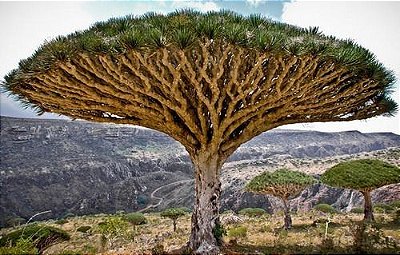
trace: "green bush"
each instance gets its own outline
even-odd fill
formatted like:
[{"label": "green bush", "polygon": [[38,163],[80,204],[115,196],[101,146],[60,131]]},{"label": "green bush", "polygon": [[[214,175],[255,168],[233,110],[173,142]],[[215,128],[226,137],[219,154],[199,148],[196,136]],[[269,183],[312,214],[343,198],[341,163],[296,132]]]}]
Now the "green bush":
[{"label": "green bush", "polygon": [[128,222],[127,222],[120,217],[115,216],[111,216],[111,217],[106,218],[106,220],[102,222],[99,223],[97,228],[96,231],[97,232],[101,234],[107,238],[111,238],[119,236],[123,236],[127,235],[128,230],[129,226]]},{"label": "green bush", "polygon": [[264,209],[260,208],[243,208],[245,209],[241,209],[239,212],[240,215],[243,215],[251,217],[257,217],[261,216],[266,215],[266,211]]},{"label": "green bush", "polygon": [[123,219],[131,224],[137,226],[135,225],[139,225],[146,224],[147,223],[147,219],[145,217],[142,213],[129,213],[124,216]]},{"label": "green bush", "polygon": [[352,213],[360,214],[364,213],[364,208],[356,207],[357,208],[353,208],[349,211]]},{"label": "green bush", "polygon": [[21,229],[11,232],[4,236],[0,240],[0,246],[4,246],[17,247],[19,242],[22,240],[27,240],[31,241],[35,248],[41,253],[45,249],[53,244],[57,243],[61,241],[65,241],[71,239],[68,233],[60,229],[53,227],[42,225],[36,224],[32,224]]},{"label": "green bush", "polygon": [[388,204],[394,208],[400,209],[400,200],[396,200],[398,201],[394,201]]},{"label": "green bush", "polygon": [[181,207],[177,208],[185,212],[186,213],[192,213],[192,210],[190,208],[184,207]]},{"label": "green bush", "polygon": [[318,204],[314,206],[314,209],[321,212],[328,213],[338,213],[338,212],[335,208],[328,204]]},{"label": "green bush", "polygon": [[243,226],[239,226],[237,227],[236,227],[229,229],[228,233],[228,237],[230,237],[236,239],[245,238],[247,235],[247,228]]},{"label": "green bush", "polygon": [[79,232],[86,233],[91,229],[91,226],[86,226],[88,225],[84,226],[81,226],[77,228],[78,233]]},{"label": "green bush", "polygon": [[56,221],[55,220],[55,224],[62,225],[69,222],[67,219],[60,219]]},{"label": "green bush", "polygon": [[218,245],[222,245],[223,243],[223,236],[226,236],[227,234],[227,232],[223,224],[217,223],[214,229],[213,230],[213,234],[217,241]]},{"label": "green bush", "polygon": [[379,213],[388,213],[393,212],[395,208],[392,205],[388,204],[380,203],[378,203],[373,206],[374,211],[378,212]]}]

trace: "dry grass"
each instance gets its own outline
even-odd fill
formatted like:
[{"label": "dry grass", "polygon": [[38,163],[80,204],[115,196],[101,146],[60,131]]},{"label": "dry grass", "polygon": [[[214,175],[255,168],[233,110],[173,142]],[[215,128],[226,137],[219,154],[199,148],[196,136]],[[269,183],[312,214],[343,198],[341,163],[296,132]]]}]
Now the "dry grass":
[{"label": "dry grass", "polygon": [[[228,233],[224,238],[223,254],[260,253],[327,253],[331,252],[342,253],[352,253],[354,221],[359,221],[363,218],[361,214],[338,214],[330,216],[311,211],[310,212],[293,215],[293,228],[287,232],[282,229],[283,221],[283,216],[278,214],[255,218],[240,216],[243,222],[234,224],[225,224],[224,226]],[[145,214],[148,224],[136,226],[136,233],[131,225],[122,235],[104,239],[98,231],[98,223],[103,222],[108,218],[117,216],[105,215],[84,216],[69,218],[67,223],[59,225],[54,221],[46,221],[45,224],[61,228],[71,235],[70,241],[57,244],[48,248],[44,254],[148,254],[160,252],[175,252],[184,246],[188,240],[190,232],[190,214],[178,219],[178,231],[173,232],[173,225],[170,219],[160,217],[158,213]],[[400,247],[400,226],[392,223],[394,215],[386,214],[376,214],[377,222],[381,231],[379,233],[381,241],[389,239],[390,243],[376,244],[374,252],[398,252],[394,245]],[[229,235],[230,230],[239,227],[246,230],[245,235],[237,236]],[[86,234],[76,230],[81,226],[93,226]],[[323,221],[329,217],[331,221],[328,226],[328,230],[325,235],[326,225]],[[11,229],[2,229],[3,234]],[[315,223],[319,219],[321,223]],[[223,214],[222,219],[227,215]]]}]

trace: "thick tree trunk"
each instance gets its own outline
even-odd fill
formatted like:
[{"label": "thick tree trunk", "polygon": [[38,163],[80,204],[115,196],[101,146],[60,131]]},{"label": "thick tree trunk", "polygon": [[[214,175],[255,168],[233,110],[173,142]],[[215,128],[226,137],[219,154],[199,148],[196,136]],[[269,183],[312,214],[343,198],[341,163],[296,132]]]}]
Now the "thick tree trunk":
[{"label": "thick tree trunk", "polygon": [[221,165],[217,155],[210,153],[199,156],[193,159],[193,162],[195,166],[195,203],[192,216],[191,229],[191,233],[189,243],[189,247],[193,253],[200,254],[218,254],[219,250],[220,241],[217,233],[220,226],[219,217],[219,206],[221,187],[219,176]]},{"label": "thick tree trunk", "polygon": [[292,228],[292,221],[290,213],[290,208],[289,208],[287,199],[282,199],[284,204],[284,229],[287,230]]},{"label": "thick tree trunk", "polygon": [[364,221],[374,221],[373,209],[372,207],[371,192],[369,191],[362,191],[362,193],[364,197]]}]

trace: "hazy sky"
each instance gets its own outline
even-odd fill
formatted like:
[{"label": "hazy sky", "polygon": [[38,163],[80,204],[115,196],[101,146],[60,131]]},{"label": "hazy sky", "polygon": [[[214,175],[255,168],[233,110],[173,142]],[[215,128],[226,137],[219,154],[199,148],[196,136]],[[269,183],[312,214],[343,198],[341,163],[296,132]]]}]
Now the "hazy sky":
[{"label": "hazy sky", "polygon": [[[116,2],[0,2],[0,80],[10,71],[17,67],[19,61],[30,56],[45,40],[51,39],[58,35],[65,35],[75,31],[85,29],[95,22],[129,14],[141,14],[151,11],[166,13],[183,8],[191,8],[201,11],[208,11],[224,9],[232,10],[245,15],[252,13],[260,13],[265,16],[288,23],[304,27],[313,26],[318,26],[324,34],[334,35],[340,38],[351,38],[364,47],[370,49],[384,65],[394,71],[398,80],[395,91],[392,96],[400,106],[400,30],[398,26],[400,22],[400,2],[307,2],[272,2],[252,0],[252,1],[142,1]],[[327,123],[296,124],[284,126],[285,128],[306,129],[325,131],[331,131],[358,130],[362,132],[392,132],[400,134],[400,113],[393,117],[377,117],[367,120],[359,121]],[[37,117],[32,111],[23,109],[19,104],[1,93],[0,114],[4,116],[27,117]],[[54,118],[59,116],[46,113],[39,118]]]}]

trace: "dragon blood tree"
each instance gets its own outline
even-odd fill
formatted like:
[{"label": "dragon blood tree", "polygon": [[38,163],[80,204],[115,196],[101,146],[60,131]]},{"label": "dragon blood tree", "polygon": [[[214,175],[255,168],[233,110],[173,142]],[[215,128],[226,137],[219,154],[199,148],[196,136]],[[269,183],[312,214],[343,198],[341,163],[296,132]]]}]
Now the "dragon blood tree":
[{"label": "dragon blood tree", "polygon": [[22,102],[36,109],[38,113],[51,112],[96,122],[108,122],[138,125],[160,131],[170,136],[182,144],[189,154],[195,169],[195,202],[189,247],[198,253],[214,253],[218,251],[218,241],[212,232],[219,227],[220,170],[224,162],[240,145],[263,132],[285,124],[303,122],[343,121],[369,118],[377,115],[393,113],[397,104],[387,96],[389,89],[394,80],[392,73],[383,67],[369,51],[348,40],[340,40],[322,35],[316,28],[304,29],[268,20],[258,15],[244,17],[228,11],[201,13],[189,10],[184,10],[165,15],[151,13],[136,17],[128,16],[97,23],[87,30],[56,38],[44,44],[29,58],[21,61],[18,68],[9,73],[2,85],[3,89],[14,95]]},{"label": "dragon blood tree", "polygon": [[354,160],[340,163],[327,170],[321,177],[321,182],[327,185],[335,187],[352,189],[360,191],[364,197],[364,221],[374,221],[373,208],[371,198],[371,192],[375,189],[389,184],[400,183],[400,168],[379,160],[367,159],[362,159],[360,160]]},{"label": "dragon blood tree", "polygon": [[290,214],[290,208],[288,204],[289,198],[294,197],[298,195],[307,187],[317,182],[316,179],[304,173],[287,169],[280,169],[273,172],[265,172],[255,177],[246,185],[245,189],[250,192],[266,195],[271,195],[279,198],[282,200],[284,207],[284,228],[287,230],[292,228],[292,220]]}]

